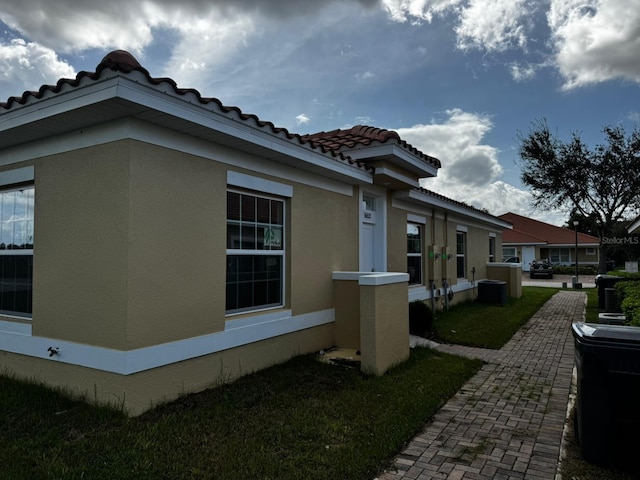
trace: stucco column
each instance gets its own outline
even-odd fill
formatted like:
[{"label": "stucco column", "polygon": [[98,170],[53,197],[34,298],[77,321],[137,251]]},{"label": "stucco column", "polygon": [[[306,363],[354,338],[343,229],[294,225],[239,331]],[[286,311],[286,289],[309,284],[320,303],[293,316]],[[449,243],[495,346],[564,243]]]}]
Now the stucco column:
[{"label": "stucco column", "polygon": [[364,372],[378,375],[382,375],[391,367],[407,359],[410,353],[409,344],[408,297],[408,273],[375,273],[361,276],[359,280],[360,292],[360,329],[361,351],[361,367]]}]

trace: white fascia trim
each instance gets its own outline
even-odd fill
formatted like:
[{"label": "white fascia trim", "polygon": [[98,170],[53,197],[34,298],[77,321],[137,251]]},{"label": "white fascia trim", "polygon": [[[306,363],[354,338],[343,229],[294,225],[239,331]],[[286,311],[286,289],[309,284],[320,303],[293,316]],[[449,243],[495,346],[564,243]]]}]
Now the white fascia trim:
[{"label": "white fascia trim", "polygon": [[293,195],[293,188],[292,186],[237,172],[231,171],[227,171],[227,184],[234,186],[262,192],[283,197],[291,198]]},{"label": "white fascia trim", "polygon": [[[283,311],[228,321],[224,331],[128,351],[124,351],[42,337],[32,336],[22,333],[0,331],[0,351],[18,354],[85,367],[122,375],[129,375],[191,359],[247,345],[264,340],[331,323],[335,320],[334,308],[291,317],[291,311]],[[57,349],[58,354],[50,356],[48,348]]]},{"label": "white fascia trim", "polygon": [[0,159],[0,165],[6,165],[117,141],[131,139],[197,156],[232,166],[276,177],[348,196],[354,196],[353,185],[267,160],[251,156],[237,150],[134,119],[122,119],[70,133],[30,143],[24,146],[14,147],[2,152]]},{"label": "white fascia trim", "polygon": [[438,169],[434,166],[429,164],[422,159],[413,155],[403,148],[395,144],[390,143],[373,146],[351,149],[348,153],[351,158],[355,160],[374,160],[381,157],[395,157],[395,160],[387,160],[393,164],[397,164],[417,175],[422,178],[427,177],[436,177]]},{"label": "white fascia trim", "polygon": [[261,146],[270,150],[346,176],[361,182],[371,183],[371,174],[302,145],[296,145],[288,139],[266,132],[261,127],[252,127],[244,121],[235,120],[226,115],[213,111],[210,106],[217,108],[217,104],[202,104],[195,98],[193,103],[147,86],[135,82],[127,78],[122,78],[121,84],[118,90],[118,95],[122,98],[167,114],[208,128],[231,136],[249,143]]},{"label": "white fascia trim", "polygon": [[627,230],[629,234],[638,233],[638,231],[640,228],[640,217],[639,217],[635,219],[628,228]]},{"label": "white fascia trim", "polygon": [[474,219],[481,222],[485,225],[487,224],[504,229],[513,229],[512,224],[499,219],[489,218],[480,213],[455,204],[450,203],[415,190],[394,192],[393,196],[400,200],[417,202],[433,208],[438,208],[451,213],[456,213],[465,217]]},{"label": "white fascia trim", "polygon": [[74,87],[64,86],[62,92],[55,93],[46,91],[44,97],[40,99],[30,98],[27,104],[13,107],[10,111],[0,116],[0,131],[18,127],[35,122],[42,119],[55,116],[76,109],[81,108],[107,100],[118,96],[118,87],[119,81],[117,77],[109,77],[97,81],[84,78],[79,86]]},{"label": "white fascia trim", "polygon": [[[575,248],[575,243],[570,243],[568,244],[546,244],[547,247],[552,248],[560,248],[558,247],[567,248]],[[583,247],[598,247],[600,243],[578,243],[578,248]]]},{"label": "white fascia trim", "polygon": [[395,171],[385,167],[375,167],[375,171],[374,175],[385,175],[389,177],[399,181],[409,186],[414,187],[419,187],[419,182],[410,177],[401,174]]},{"label": "white fascia trim", "polygon": [[528,246],[547,246],[549,245],[545,242],[530,242],[526,243],[512,242],[504,242],[502,243],[503,247],[507,247]]},{"label": "white fascia trim", "polygon": [[421,224],[426,224],[427,221],[426,216],[422,216],[413,214],[408,212],[407,217],[407,221],[412,223]]}]

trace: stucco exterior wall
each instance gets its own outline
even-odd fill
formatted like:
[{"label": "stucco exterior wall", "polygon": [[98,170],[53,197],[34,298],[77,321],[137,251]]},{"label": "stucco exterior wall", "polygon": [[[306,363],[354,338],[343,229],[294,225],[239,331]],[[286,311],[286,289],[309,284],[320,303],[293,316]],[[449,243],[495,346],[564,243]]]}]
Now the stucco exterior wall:
[{"label": "stucco exterior wall", "polygon": [[216,162],[143,143],[132,141],[130,145],[128,239],[127,249],[120,252],[127,260],[127,349],[157,344],[224,330],[226,257],[226,169]]},{"label": "stucco exterior wall", "polygon": [[358,202],[357,195],[349,196],[299,184],[294,184],[294,195],[290,202],[291,208],[291,219],[287,225],[290,230],[290,290],[291,308],[295,315],[334,307],[332,271],[357,271],[359,260],[359,245]]},{"label": "stucco exterior wall", "polygon": [[127,261],[129,217],[129,143],[122,141],[38,159],[35,165],[35,184],[36,194],[34,223],[35,238],[33,284],[33,334],[81,343],[124,349],[127,344],[127,314],[128,266]]},{"label": "stucco exterior wall", "polygon": [[360,329],[362,370],[368,373],[381,375],[391,367],[407,359],[409,355],[409,331],[407,293],[407,286],[406,282],[383,285],[360,285]]}]

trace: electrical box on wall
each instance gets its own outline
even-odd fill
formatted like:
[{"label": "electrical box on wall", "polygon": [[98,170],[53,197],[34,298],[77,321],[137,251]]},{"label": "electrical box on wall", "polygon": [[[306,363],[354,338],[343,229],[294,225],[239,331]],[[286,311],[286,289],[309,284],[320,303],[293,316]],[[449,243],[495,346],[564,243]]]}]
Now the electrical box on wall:
[{"label": "electrical box on wall", "polygon": [[441,253],[439,245],[430,245],[428,248],[429,265],[430,277],[433,278],[437,278],[438,266],[439,268]]},{"label": "electrical box on wall", "polygon": [[441,255],[442,259],[442,275],[445,279],[449,278],[449,271],[452,258],[451,250],[449,246],[443,246]]}]

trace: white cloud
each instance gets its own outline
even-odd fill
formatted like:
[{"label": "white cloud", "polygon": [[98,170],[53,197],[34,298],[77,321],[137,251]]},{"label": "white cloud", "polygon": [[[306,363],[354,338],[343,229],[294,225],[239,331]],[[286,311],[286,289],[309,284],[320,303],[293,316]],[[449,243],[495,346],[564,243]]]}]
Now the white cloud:
[{"label": "white cloud", "polygon": [[640,82],[640,34],[640,0],[552,0],[548,16],[548,22],[551,29],[556,61],[559,70],[565,80],[564,88],[569,89],[619,78]]},{"label": "white cloud", "polygon": [[488,116],[465,112],[459,109],[453,109],[446,112],[448,119],[443,123],[432,122],[426,125],[416,125],[410,128],[402,128],[397,130],[401,137],[421,150],[440,159],[443,165],[438,175],[436,183],[445,188],[456,187],[460,185],[468,185],[483,188],[503,173],[497,158],[498,151],[493,147],[481,144],[483,137],[493,126],[491,120]]},{"label": "white cloud", "polygon": [[14,39],[7,44],[0,44],[0,83],[6,84],[13,92],[20,93],[26,89],[34,90],[45,84],[54,83],[61,78],[74,78],[76,74],[75,70],[66,62],[59,59],[54,51],[33,42],[27,42],[22,39]]},{"label": "white cloud", "polygon": [[527,32],[530,28],[527,22],[536,7],[528,0],[472,0],[466,8],[461,9],[459,23],[455,28],[458,39],[458,47],[464,49],[476,48],[488,51],[504,51],[511,48],[525,49],[527,42]]},{"label": "white cloud", "polygon": [[524,64],[515,62],[510,65],[510,70],[512,78],[516,81],[519,82],[530,80],[535,77],[536,73],[537,66],[530,64]]},{"label": "white cloud", "polygon": [[458,7],[464,0],[381,0],[382,5],[392,19],[399,22],[413,21],[414,22],[424,21],[431,22],[434,16],[442,15]]},{"label": "white cloud", "polygon": [[531,193],[506,183],[498,178],[504,173],[498,161],[498,152],[496,148],[482,143],[484,137],[493,127],[490,117],[480,114],[465,112],[460,109],[446,111],[447,118],[443,121],[436,121],[407,128],[395,129],[402,138],[424,152],[441,160],[442,166],[436,178],[422,179],[422,186],[453,199],[464,202],[477,208],[484,208],[496,216],[509,211],[556,224],[562,223],[567,215],[562,212],[541,212],[533,210],[531,203]]},{"label": "white cloud", "polygon": [[298,126],[307,124],[310,122],[310,118],[306,115],[304,114],[300,114],[296,116],[296,122]]}]

